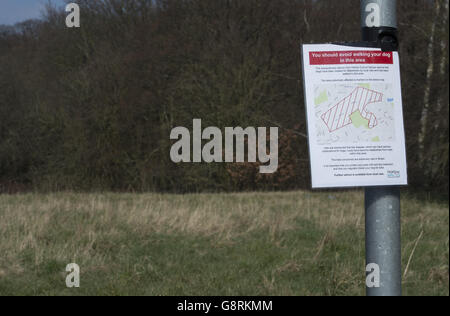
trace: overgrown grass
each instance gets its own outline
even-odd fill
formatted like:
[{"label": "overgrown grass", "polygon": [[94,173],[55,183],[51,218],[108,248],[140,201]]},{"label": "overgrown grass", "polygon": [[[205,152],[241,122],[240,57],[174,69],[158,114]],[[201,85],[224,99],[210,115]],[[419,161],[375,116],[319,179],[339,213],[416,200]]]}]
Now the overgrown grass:
[{"label": "overgrown grass", "polygon": [[[132,194],[77,194],[73,193],[6,195],[0,195],[0,295],[365,295],[363,193],[359,191],[337,193],[315,193],[305,192],[186,195]],[[410,262],[404,281],[404,294],[409,295],[449,295],[449,202],[435,202],[405,194],[402,198],[403,226],[403,269]],[[69,289],[65,287],[66,265],[75,261],[81,268],[81,288]]]}]

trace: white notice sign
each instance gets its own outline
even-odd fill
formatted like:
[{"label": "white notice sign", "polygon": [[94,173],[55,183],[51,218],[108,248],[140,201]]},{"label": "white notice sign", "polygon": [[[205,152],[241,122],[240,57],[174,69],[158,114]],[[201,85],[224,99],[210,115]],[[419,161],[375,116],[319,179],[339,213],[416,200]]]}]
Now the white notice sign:
[{"label": "white notice sign", "polygon": [[407,170],[399,59],[398,52],[383,52],[379,49],[325,44],[327,45],[303,45],[304,82],[313,188],[353,187],[372,186],[407,185]]}]

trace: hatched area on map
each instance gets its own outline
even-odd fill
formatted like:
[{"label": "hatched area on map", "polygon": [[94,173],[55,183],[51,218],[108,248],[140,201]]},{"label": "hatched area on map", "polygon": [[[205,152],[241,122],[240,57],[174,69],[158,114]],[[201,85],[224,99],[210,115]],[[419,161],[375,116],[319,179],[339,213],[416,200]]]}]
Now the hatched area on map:
[{"label": "hatched area on map", "polygon": [[315,86],[314,98],[317,144],[324,145],[338,143],[362,143],[395,142],[395,102],[392,84],[377,84],[361,83],[359,84],[351,84],[319,85]]}]

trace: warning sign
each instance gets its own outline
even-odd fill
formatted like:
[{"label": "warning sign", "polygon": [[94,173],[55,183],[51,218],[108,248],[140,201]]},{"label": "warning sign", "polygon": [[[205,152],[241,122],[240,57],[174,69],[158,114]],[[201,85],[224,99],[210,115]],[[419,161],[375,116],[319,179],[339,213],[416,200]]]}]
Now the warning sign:
[{"label": "warning sign", "polygon": [[310,52],[309,56],[311,65],[321,65],[344,64],[393,64],[393,52],[369,51],[365,51],[357,50],[355,51],[344,51],[340,52],[336,51],[332,52]]},{"label": "warning sign", "polygon": [[407,170],[400,75],[399,57],[397,52],[384,52],[373,48],[353,47],[325,44],[327,45],[303,45],[304,82],[313,188],[353,187],[370,186],[407,185]]}]

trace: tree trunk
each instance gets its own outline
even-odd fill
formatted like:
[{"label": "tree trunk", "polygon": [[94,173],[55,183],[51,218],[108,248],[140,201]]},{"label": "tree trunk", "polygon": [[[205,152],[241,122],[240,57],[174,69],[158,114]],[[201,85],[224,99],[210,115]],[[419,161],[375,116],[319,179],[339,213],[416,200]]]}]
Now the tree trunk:
[{"label": "tree trunk", "polygon": [[435,15],[432,23],[430,35],[430,40],[428,45],[427,54],[428,65],[427,69],[425,87],[424,96],[424,100],[420,122],[420,129],[418,138],[419,154],[419,164],[423,164],[425,160],[425,143],[427,131],[427,127],[430,104],[430,99],[432,84],[432,80],[434,72],[435,63],[434,58],[435,37],[437,22],[437,17],[439,16],[441,5],[441,0],[435,0]]}]

